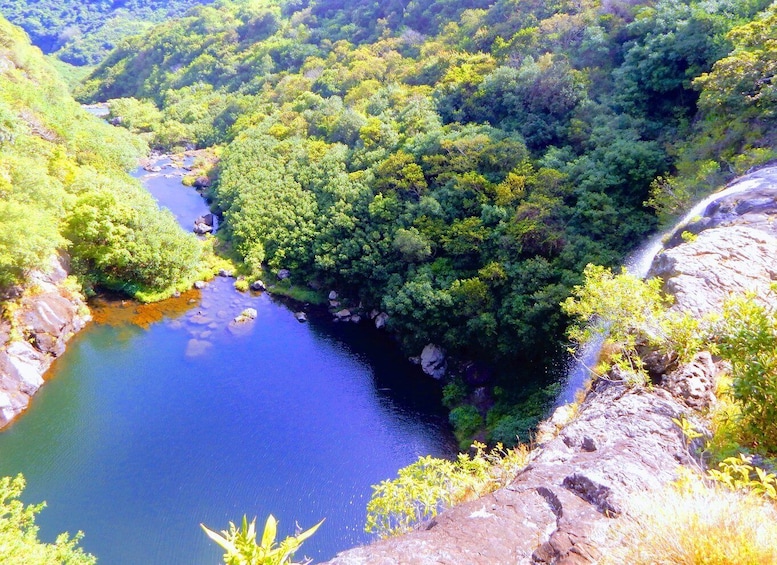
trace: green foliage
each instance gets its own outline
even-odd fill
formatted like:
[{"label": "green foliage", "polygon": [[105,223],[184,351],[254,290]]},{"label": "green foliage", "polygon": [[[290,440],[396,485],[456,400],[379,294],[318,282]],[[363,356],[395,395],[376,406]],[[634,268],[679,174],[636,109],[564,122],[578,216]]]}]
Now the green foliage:
[{"label": "green foliage", "polygon": [[500,443],[490,451],[486,451],[485,445],[477,442],[473,445],[474,454],[461,453],[455,461],[451,461],[425,456],[414,463],[399,470],[397,479],[385,480],[373,487],[373,493],[367,508],[366,531],[384,537],[401,534],[410,530],[413,525],[435,516],[442,510],[467,500],[477,498],[508,484],[528,462],[528,450],[522,446],[513,450],[505,450]]},{"label": "green foliage", "polygon": [[484,421],[476,407],[471,405],[465,404],[452,409],[449,415],[449,419],[454,428],[454,432],[461,445],[466,446],[470,439],[477,432],[483,428]]},{"label": "green foliage", "polygon": [[741,453],[738,457],[729,457],[720,462],[717,469],[709,469],[708,474],[711,478],[733,490],[745,490],[777,501],[777,475],[770,473],[759,467],[752,464],[752,457]]},{"label": "green foliage", "polygon": [[2,548],[2,560],[6,563],[23,563],[27,565],[48,565],[54,563],[65,565],[92,565],[97,562],[94,557],[84,552],[77,545],[83,535],[79,532],[72,539],[66,534],[59,535],[54,543],[44,543],[38,540],[39,527],[35,523],[35,516],[45,507],[45,503],[34,505],[26,505],[19,499],[25,486],[25,480],[21,474],[13,478],[9,477],[0,477],[0,548]]},{"label": "green foliage", "polygon": [[755,301],[753,295],[731,299],[724,305],[723,318],[716,330],[720,355],[731,363],[732,382],[730,393],[741,409],[739,424],[743,435],[740,441],[750,445],[756,450],[771,454],[777,454],[777,312],[774,308]]},{"label": "green foliage", "polygon": [[230,521],[229,530],[217,533],[200,524],[207,536],[226,551],[223,558],[225,565],[277,565],[292,564],[291,560],[304,541],[311,537],[319,528],[323,520],[311,528],[307,530],[288,537],[276,544],[277,530],[277,520],[271,515],[267,518],[262,535],[261,541],[257,544],[256,518],[249,523],[244,514],[240,528]]},{"label": "green foliage", "polygon": [[661,345],[665,337],[663,322],[665,309],[672,300],[661,293],[661,279],[655,278],[645,281],[624,271],[615,276],[610,269],[590,264],[584,270],[585,284],[573,287],[572,296],[566,299],[562,305],[563,310],[577,321],[568,330],[569,338],[580,345],[592,339],[594,334],[603,334],[608,344],[617,348],[606,365],[598,370],[605,371],[611,366],[617,366],[642,383],[646,378],[642,361],[635,348],[639,342],[653,346]]},{"label": "green foliage", "polygon": [[46,2],[31,2],[20,0],[0,0],[0,11],[6,19],[23,28],[30,36],[34,44],[38,46],[46,53],[53,53],[67,63],[78,65],[96,65],[120,39],[146,31],[152,24],[169,17],[183,14],[189,8],[202,2],[195,0],[137,0],[118,2],[59,0],[50,0]]}]

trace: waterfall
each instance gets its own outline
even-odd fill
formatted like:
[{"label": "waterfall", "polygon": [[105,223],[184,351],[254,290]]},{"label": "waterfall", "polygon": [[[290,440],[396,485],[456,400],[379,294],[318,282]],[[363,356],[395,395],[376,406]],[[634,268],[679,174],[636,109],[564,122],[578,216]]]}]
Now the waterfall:
[{"label": "waterfall", "polygon": [[[723,197],[747,192],[763,185],[765,177],[777,175],[777,167],[768,167],[735,180],[723,189],[708,196],[692,207],[672,228],[652,236],[625,259],[624,266],[632,274],[645,279],[655,257],[662,249],[664,240],[669,237],[678,229],[687,224],[696,217],[702,216],[710,204]],[[574,357],[569,359],[566,379],[554,405],[554,409],[562,405],[573,402],[578,391],[582,389],[590,376],[589,368],[596,364],[604,339],[604,335],[598,335],[595,339],[581,346]]]}]

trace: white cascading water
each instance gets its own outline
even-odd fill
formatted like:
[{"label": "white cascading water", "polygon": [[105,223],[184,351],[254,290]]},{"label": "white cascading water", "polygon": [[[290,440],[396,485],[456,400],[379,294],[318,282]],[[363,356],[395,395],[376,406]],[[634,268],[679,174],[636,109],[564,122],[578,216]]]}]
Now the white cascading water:
[{"label": "white cascading water", "polygon": [[[769,167],[737,179],[722,190],[710,195],[695,205],[670,229],[652,236],[627,258],[624,264],[628,272],[641,278],[646,277],[656,255],[661,251],[665,238],[670,236],[674,231],[688,223],[694,218],[702,215],[709,205],[720,198],[736,194],[745,193],[762,185],[762,180],[764,176],[777,174],[777,167]],[[581,390],[591,375],[589,368],[596,364],[604,338],[600,333],[595,339],[582,345],[570,362],[567,371],[567,377],[562,389],[555,402],[554,409],[565,404],[573,402],[578,391]]]}]

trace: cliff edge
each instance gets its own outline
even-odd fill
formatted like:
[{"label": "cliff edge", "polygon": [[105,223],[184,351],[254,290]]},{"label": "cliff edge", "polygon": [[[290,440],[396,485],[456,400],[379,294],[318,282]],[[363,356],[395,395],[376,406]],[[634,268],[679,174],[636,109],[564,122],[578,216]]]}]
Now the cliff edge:
[{"label": "cliff edge", "polygon": [[[544,437],[551,437],[533,451],[531,462],[510,485],[480,499],[450,509],[408,534],[343,552],[328,563],[335,565],[374,564],[446,564],[479,563],[575,564],[596,562],[611,542],[607,532],[630,496],[658,489],[677,478],[678,466],[693,464],[693,447],[674,421],[685,417],[701,430],[704,424],[698,411],[712,403],[715,378],[722,369],[707,352],[701,352],[690,364],[678,367],[667,359],[648,360],[656,385],[653,389],[631,388],[616,380],[597,379],[576,411],[564,406],[545,424]],[[718,309],[729,294],[749,291],[762,295],[777,277],[777,223],[777,167],[770,167],[736,180],[689,225],[679,227],[654,262],[649,276],[662,276],[665,291],[675,297],[673,308],[698,316]]]},{"label": "cliff edge", "polygon": [[24,288],[16,298],[8,301],[0,325],[0,429],[8,424],[29,405],[30,399],[44,383],[43,376],[55,358],[64,353],[66,341],[82,328],[91,317],[81,295],[68,284],[66,263],[62,258],[53,259],[49,272],[38,271],[30,273]]}]

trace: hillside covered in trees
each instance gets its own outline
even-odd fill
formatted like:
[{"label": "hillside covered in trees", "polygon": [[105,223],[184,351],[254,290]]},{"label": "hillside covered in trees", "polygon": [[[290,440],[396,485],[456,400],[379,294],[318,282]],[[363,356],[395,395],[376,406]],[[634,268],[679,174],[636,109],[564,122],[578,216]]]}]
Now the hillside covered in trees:
[{"label": "hillside covered in trees", "polygon": [[59,252],[65,251],[69,254],[73,269],[87,289],[96,284],[122,289],[131,295],[163,293],[190,277],[199,266],[201,246],[194,236],[183,233],[170,212],[160,212],[154,200],[127,172],[148,149],[142,141],[123,130],[115,128],[89,114],[74,101],[54,70],[43,59],[39,50],[31,46],[22,31],[0,18],[0,196],[0,296],[13,295],[15,285],[23,283],[29,270],[45,268]]},{"label": "hillside covered in trees", "polygon": [[170,0],[166,1],[152,0],[88,0],[84,1],[68,0],[48,0],[44,2],[28,2],[21,0],[0,0],[0,13],[11,22],[23,28],[30,36],[34,44],[38,46],[46,53],[52,53],[62,60],[73,65],[93,65],[99,63],[120,39],[146,31],[156,23],[181,15],[193,5],[209,3],[207,1],[187,0]]},{"label": "hillside covered in trees", "polygon": [[[587,263],[614,266],[653,229],[699,194],[775,155],[775,5],[765,0],[556,1],[506,0],[461,3],[427,0],[404,5],[391,3],[262,0],[198,5],[182,18],[160,24],[145,35],[123,40],[86,82],[79,95],[83,101],[113,100],[112,109],[125,125],[161,148],[218,146],[222,156],[212,194],[226,221],[226,235],[251,271],[288,269],[296,284],[338,288],[362,304],[389,313],[389,325],[410,353],[434,341],[462,359],[476,362],[464,379],[445,388],[454,423],[463,437],[487,423],[491,440],[511,441],[529,425],[531,410],[514,410],[517,389],[543,372],[541,360],[558,351],[565,320],[558,309]],[[492,385],[495,398],[475,409],[470,392],[485,381]]]}]

